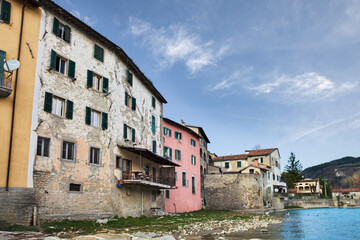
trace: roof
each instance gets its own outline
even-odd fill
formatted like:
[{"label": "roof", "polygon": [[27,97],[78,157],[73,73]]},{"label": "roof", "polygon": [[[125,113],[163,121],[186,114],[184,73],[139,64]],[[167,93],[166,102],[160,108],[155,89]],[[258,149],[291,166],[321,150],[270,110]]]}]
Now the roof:
[{"label": "roof", "polygon": [[124,50],[93,29],[85,23],[80,20],[64,9],[52,1],[50,0],[38,0],[42,7],[60,16],[69,23],[70,23],[89,36],[93,38],[97,42],[102,44],[115,53],[119,58],[123,60],[124,64],[128,67],[131,72],[136,75],[139,79],[154,95],[156,97],[163,103],[168,103],[165,99],[155,87],[151,81],[145,75],[133,61],[124,51]]},{"label": "roof", "polygon": [[303,180],[298,181],[300,182],[310,182],[319,181],[319,179],[305,179]]},{"label": "roof", "polygon": [[259,166],[251,165],[249,165],[245,167],[238,171],[241,172],[246,169],[250,167],[258,168],[259,169],[265,171],[270,171],[266,168],[263,168]]},{"label": "roof", "polygon": [[134,153],[139,154],[144,157],[147,158],[152,161],[162,165],[175,166],[181,166],[165,158],[150,151],[144,148],[128,147],[119,145],[120,148]]},{"label": "roof", "polygon": [[170,119],[166,118],[163,117],[163,119],[164,121],[177,126],[178,127],[194,135],[200,139],[202,137],[194,131],[181,124],[174,121]]},{"label": "roof", "polygon": [[270,149],[265,149],[249,150],[245,150],[245,152],[248,152],[247,156],[259,156],[266,155],[270,154],[276,150],[278,150],[278,148],[268,148]]},{"label": "roof", "polygon": [[211,160],[215,161],[219,161],[234,160],[241,160],[239,159],[243,160],[246,159],[248,155],[246,154],[240,154],[236,155],[232,155],[224,156],[216,157]]},{"label": "roof", "polygon": [[360,192],[360,188],[350,188],[346,189],[332,189],[332,192],[342,192],[346,193],[355,192]]},{"label": "roof", "polygon": [[189,127],[198,128],[201,135],[206,141],[208,143],[210,143],[210,141],[205,133],[205,132],[202,127],[189,125],[186,125],[184,126]]}]

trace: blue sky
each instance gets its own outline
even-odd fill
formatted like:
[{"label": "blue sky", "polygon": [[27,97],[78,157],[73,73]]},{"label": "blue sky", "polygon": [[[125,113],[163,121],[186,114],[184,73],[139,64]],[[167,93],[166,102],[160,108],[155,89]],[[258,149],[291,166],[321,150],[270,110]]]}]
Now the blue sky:
[{"label": "blue sky", "polygon": [[360,18],[360,1],[332,0],[307,1],[223,0],[106,0],[100,1],[86,0],[55,0],[58,4],[69,11],[122,48],[136,63],[168,101],[164,108],[164,116],[179,122],[182,118],[187,124],[202,126],[210,139],[209,150],[219,155],[239,154],[258,145],[262,148],[279,147],[283,168],[292,150],[305,167],[347,156],[360,156]]}]

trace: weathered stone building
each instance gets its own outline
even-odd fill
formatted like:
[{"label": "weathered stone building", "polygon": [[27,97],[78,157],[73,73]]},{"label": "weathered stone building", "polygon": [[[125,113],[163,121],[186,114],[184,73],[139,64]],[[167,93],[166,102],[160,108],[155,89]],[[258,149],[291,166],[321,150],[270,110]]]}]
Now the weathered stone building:
[{"label": "weathered stone building", "polygon": [[169,188],[175,185],[174,167],[163,168],[163,165],[174,166],[178,165],[161,157],[163,149],[162,116],[164,98],[122,49],[50,0],[40,0],[43,10],[42,15],[39,48],[39,56],[41,64],[38,68],[37,85],[37,104],[33,110],[37,122],[36,133],[37,148],[34,169],[34,178],[35,196],[40,220],[66,218],[96,218],[113,215],[126,216],[137,216],[151,213],[151,211],[163,208],[162,189]]}]

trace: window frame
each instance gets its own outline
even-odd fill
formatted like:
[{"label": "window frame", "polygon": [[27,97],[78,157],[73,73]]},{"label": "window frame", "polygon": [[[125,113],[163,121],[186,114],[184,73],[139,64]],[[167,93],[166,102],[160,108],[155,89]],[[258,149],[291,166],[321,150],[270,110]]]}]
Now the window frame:
[{"label": "window frame", "polygon": [[191,164],[195,166],[196,164],[196,157],[197,156],[193,155],[191,157]]},{"label": "window frame", "polygon": [[[72,193],[79,194],[83,193],[83,183],[75,182],[69,182],[68,185],[68,193]],[[80,191],[71,191],[71,184],[78,185],[80,185]]]},{"label": "window frame", "polygon": [[[182,185],[183,187],[187,187],[187,174],[185,170],[183,170],[182,173]],[[185,186],[184,184],[185,182]]]},{"label": "window frame", "polygon": [[170,128],[166,127],[164,127],[164,136],[166,136],[171,137],[172,133],[172,130]]},{"label": "window frame", "polygon": [[[52,95],[52,105],[51,114],[56,115],[56,116],[64,118],[65,117],[66,105],[66,99],[55,95]],[[62,102],[62,107],[60,116],[57,112],[58,110],[58,103],[61,102]]]},{"label": "window frame", "polygon": [[[164,146],[164,158],[169,159],[167,160],[172,160],[172,148],[168,146]],[[168,155],[165,153],[168,152]]]},{"label": "window frame", "polygon": [[[123,168],[123,158],[119,155],[116,154],[115,157],[115,169],[122,170]],[[119,161],[119,167],[118,164],[118,159]]]},{"label": "window frame", "polygon": [[196,184],[195,175],[192,175],[192,194],[196,195]]},{"label": "window frame", "polygon": [[164,194],[165,196],[165,200],[170,200],[171,196],[170,195],[170,189],[165,189],[165,194]]},{"label": "window frame", "polygon": [[[76,146],[76,142],[70,140],[64,139],[62,139],[61,144],[61,148],[60,159],[64,161],[72,162],[76,162],[76,150],[77,150]],[[72,156],[73,154],[73,159],[63,158],[64,144],[64,143],[73,144],[73,148],[72,150],[73,152]]]},{"label": "window frame", "polygon": [[[100,147],[90,146],[89,149],[89,159],[88,163],[89,165],[100,166],[101,164],[101,160],[102,160],[101,158],[102,152]],[[92,149],[94,149],[98,150],[98,163],[92,162]]]},{"label": "window frame", "polygon": [[[38,136],[37,141],[37,145],[36,156],[45,157],[49,157],[50,155],[50,141],[51,139],[46,137]],[[45,140],[49,141],[48,142],[47,151],[48,152],[48,156],[46,156],[44,155],[45,151],[44,152],[45,148]],[[38,154],[39,140],[40,139],[42,139],[41,146],[41,155]]]},{"label": "window frame", "polygon": [[241,168],[242,166],[241,167],[242,163],[241,161],[237,161],[237,168]]},{"label": "window frame", "polygon": [[196,142],[192,137],[191,140],[191,146],[196,147]]},{"label": "window frame", "polygon": [[[179,149],[175,149],[175,155],[174,159],[178,161],[181,161],[181,150]],[[177,157],[178,155],[178,159]]]},{"label": "window frame", "polygon": [[[176,131],[175,130],[175,135],[174,133],[175,139],[176,139],[180,141],[182,140],[182,132]],[[180,138],[177,137],[180,136]]]},{"label": "window frame", "polygon": [[[91,109],[90,121],[90,125],[97,128],[100,128],[101,116],[102,113],[101,112],[94,109]],[[94,120],[95,115],[96,115],[100,116],[98,118],[98,125],[95,125],[95,118]]]}]

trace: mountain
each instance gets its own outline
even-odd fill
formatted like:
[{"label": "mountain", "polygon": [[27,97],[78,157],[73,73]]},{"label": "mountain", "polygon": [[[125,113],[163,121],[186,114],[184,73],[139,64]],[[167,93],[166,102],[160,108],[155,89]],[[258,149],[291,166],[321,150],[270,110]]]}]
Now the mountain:
[{"label": "mountain", "polygon": [[322,164],[307,168],[302,172],[305,178],[312,178],[312,179],[324,177],[330,184],[334,188],[348,188],[353,187],[360,188],[360,157],[357,158],[353,157],[345,157],[340,159],[327,162]]}]

